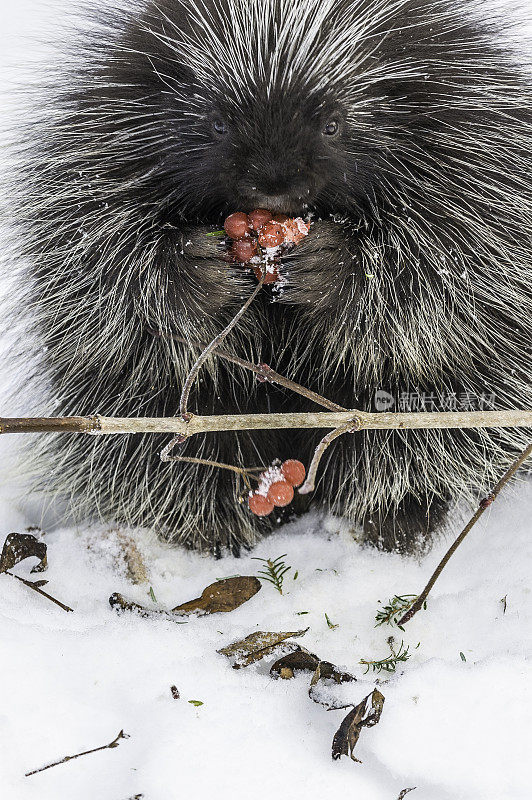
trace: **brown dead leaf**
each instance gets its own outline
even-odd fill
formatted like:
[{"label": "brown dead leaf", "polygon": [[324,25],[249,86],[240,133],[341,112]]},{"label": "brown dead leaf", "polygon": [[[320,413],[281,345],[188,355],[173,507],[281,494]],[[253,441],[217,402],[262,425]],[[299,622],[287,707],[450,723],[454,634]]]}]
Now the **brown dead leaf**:
[{"label": "brown dead leaf", "polygon": [[256,594],[261,588],[261,583],[259,579],[253,576],[238,576],[218,581],[206,587],[199,598],[187,602],[172,609],[172,613],[179,614],[189,614],[199,612],[206,614],[222,612],[229,612],[237,608]]},{"label": "brown dead leaf", "polygon": [[113,593],[109,598],[109,602],[112,608],[118,611],[128,611],[137,613],[140,617],[150,618],[158,616],[171,617],[171,612],[158,609],[149,609],[137,603],[127,600],[119,593]]},{"label": "brown dead leaf", "polygon": [[6,537],[0,558],[0,574],[5,574],[22,583],[29,588],[52,602],[68,613],[74,610],[45,591],[41,588],[49,582],[44,580],[31,581],[12,572],[11,569],[19,563],[28,558],[35,557],[39,559],[39,563],[31,569],[32,573],[44,571],[47,567],[47,545],[29,533],[11,533]]},{"label": "brown dead leaf", "polygon": [[[299,646],[295,651],[282,656],[272,666],[270,670],[270,674],[276,674],[284,677],[293,677],[293,673],[297,671],[312,672],[311,689],[317,684],[320,679],[332,679],[336,683],[342,683],[356,680],[356,678],[350,674],[339,670],[333,663],[326,661],[322,661],[314,654]],[[282,674],[282,670],[287,670],[284,676]],[[292,670],[292,676],[287,673]],[[322,702],[317,699],[316,702]]]},{"label": "brown dead leaf", "polygon": [[39,562],[31,571],[32,573],[41,572],[47,569],[47,545],[31,534],[27,533],[18,533],[14,532],[9,534],[5,540],[0,559],[0,573],[4,573],[11,569],[17,564],[29,557],[37,557]]},{"label": "brown dead leaf", "polygon": [[240,576],[232,578],[224,579],[210,585],[204,590],[200,598],[194,599],[174,608],[170,611],[145,607],[137,603],[126,600],[121,594],[115,593],[108,599],[112,608],[121,611],[132,611],[143,617],[150,618],[158,616],[163,616],[170,619],[197,613],[202,616],[215,613],[232,611],[254,596],[262,588],[259,580],[253,576]]},{"label": "brown dead leaf", "polygon": [[[358,741],[363,727],[371,727],[379,722],[382,713],[385,697],[375,688],[372,693],[368,695],[346,715],[334,737],[332,745],[332,760],[337,760],[343,755],[349,755],[355,761],[360,761],[352,754]],[[366,717],[367,702],[371,698],[370,709]]]},{"label": "brown dead leaf", "polygon": [[249,665],[272,653],[281,646],[285,646],[289,644],[286,640],[304,635],[309,629],[307,628],[303,630],[287,632],[267,632],[259,631],[251,634],[244,639],[233,643],[217,651],[230,658],[234,658],[233,668],[238,669]]},{"label": "brown dead leaf", "polygon": [[315,672],[311,681],[311,686],[315,686],[320,679],[332,679],[336,684],[355,681],[358,680],[352,675],[339,669],[333,663],[326,661],[321,661],[317,664]]},{"label": "brown dead leaf", "polygon": [[[293,672],[291,676],[292,678],[295,671],[314,672],[319,662],[319,658],[315,655],[298,646],[298,649],[281,657],[270,667],[270,675],[279,675],[282,677],[289,677],[289,671]],[[283,676],[283,670],[286,670],[285,674]]]},{"label": "brown dead leaf", "polygon": [[356,677],[346,672],[339,670],[336,666],[329,662],[325,661],[320,661],[317,665],[311,680],[308,694],[311,700],[319,704],[324,706],[329,710],[337,710],[341,708],[347,708],[352,706],[352,704],[338,706],[330,704],[330,697],[325,696],[321,690],[326,686],[322,683],[320,688],[320,681],[332,680],[337,684],[356,681]]}]

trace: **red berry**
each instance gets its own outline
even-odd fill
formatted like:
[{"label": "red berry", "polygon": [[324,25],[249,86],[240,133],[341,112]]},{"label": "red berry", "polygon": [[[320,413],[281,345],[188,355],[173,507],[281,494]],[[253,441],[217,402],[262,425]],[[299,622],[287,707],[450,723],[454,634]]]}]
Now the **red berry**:
[{"label": "red berry", "polygon": [[272,216],[272,220],[274,221],[282,224],[289,220],[289,218],[287,215],[278,213]]},{"label": "red berry", "polygon": [[232,256],[239,262],[244,263],[248,263],[257,252],[257,245],[256,241],[250,238],[245,238],[233,242],[231,249]]},{"label": "red berry", "polygon": [[224,223],[224,229],[229,237],[234,240],[238,240],[249,234],[251,231],[251,225],[247,215],[242,212],[235,212],[227,217]]},{"label": "red berry", "polygon": [[249,508],[256,516],[267,516],[274,510],[274,504],[268,498],[260,494],[251,494],[248,499]]},{"label": "red berry", "polygon": [[252,227],[255,231],[259,231],[263,227],[272,219],[272,214],[268,211],[264,209],[254,209],[248,216],[250,222]]},{"label": "red berry", "polygon": [[267,499],[277,506],[283,507],[289,504],[292,500],[294,496],[294,488],[286,481],[282,481],[277,481],[271,484],[268,491]]},{"label": "red berry", "polygon": [[266,248],[271,248],[279,246],[284,242],[285,234],[283,227],[280,223],[274,221],[267,223],[259,235],[259,241],[260,245]]},{"label": "red berry", "polygon": [[309,233],[310,225],[306,223],[300,218],[288,220],[284,225],[285,235],[285,244],[291,243],[298,244]]},{"label": "red berry", "polygon": [[[264,285],[272,284],[276,282],[279,277],[279,272],[278,267],[274,266],[275,267],[270,267],[270,270],[266,271],[266,277],[265,275]],[[260,281],[262,277],[263,273],[263,268],[259,266],[253,268],[254,273],[258,281]]]},{"label": "red berry", "polygon": [[290,459],[284,462],[281,466],[281,471],[284,477],[291,485],[296,487],[301,485],[305,479],[306,473],[305,467],[303,463],[297,460]]}]

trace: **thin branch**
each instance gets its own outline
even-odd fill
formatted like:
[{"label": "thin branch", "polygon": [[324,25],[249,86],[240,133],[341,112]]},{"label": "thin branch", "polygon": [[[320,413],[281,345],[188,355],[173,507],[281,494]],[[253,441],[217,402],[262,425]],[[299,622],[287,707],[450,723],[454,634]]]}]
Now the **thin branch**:
[{"label": "thin branch", "polygon": [[501,479],[489,495],[481,501],[477,510],[460,534],[441,560],[426,586],[411,607],[400,620],[398,624],[402,626],[412,618],[423,606],[432,588],[448,562],[470,531],[486,510],[495,500],[501,491],[508,482],[515,474],[532,453],[532,442],[516,460]]},{"label": "thin branch", "polygon": [[221,344],[243,315],[255,299],[262,288],[267,273],[264,271],[258,284],[250,296],[228,324],[203,350],[192,367],[188,375],[182,390],[180,401],[180,415],[183,420],[187,420],[189,415],[187,409],[190,392],[201,367],[205,362],[211,353]]},{"label": "thin branch", "polygon": [[351,421],[347,424],[340,427],[328,433],[320,442],[316,448],[309,468],[307,477],[304,483],[298,490],[300,494],[308,494],[314,491],[317,471],[322,457],[327,449],[334,440],[345,433],[354,432],[361,428]]},{"label": "thin branch", "polygon": [[122,729],[111,743],[89,750],[81,752],[77,754],[65,757],[59,760],[29,772],[25,773],[26,777],[43,771],[74,759],[93,753],[107,749],[111,749],[117,747],[119,744],[119,740],[129,738],[129,734],[125,734]]},{"label": "thin branch", "polygon": [[[264,272],[257,286],[251,295],[225,328],[205,347],[193,365],[185,381],[180,398],[179,411],[181,419],[185,422],[190,421],[191,415],[188,411],[188,401],[192,387],[202,366],[210,355],[219,346],[234,327],[255,299],[262,288],[266,276],[266,272]],[[160,453],[160,457],[163,462],[167,462],[171,460],[170,454],[174,447],[184,443],[186,435],[178,434],[164,447]]]},{"label": "thin branch", "polygon": [[0,434],[11,433],[92,433],[99,432],[101,428],[100,417],[97,415],[82,417],[61,417],[47,418],[43,417],[29,418],[0,418]]},{"label": "thin branch", "polygon": [[[274,370],[268,364],[255,364],[239,357],[231,354],[216,347],[212,353],[223,359],[255,373],[262,381],[280,385],[300,395],[321,406],[333,411],[345,411],[349,410],[325,397],[286,377]],[[149,333],[160,338],[170,338],[184,344],[203,349],[206,345],[200,342],[192,341],[173,333],[167,334],[148,329]]]},{"label": "thin branch", "polygon": [[73,612],[73,609],[66,605],[49,594],[42,589],[38,584],[31,581],[25,579],[7,570],[2,574],[7,574],[23,583],[24,585],[43,596],[50,600],[57,605],[67,612]]},{"label": "thin branch", "polygon": [[260,467],[253,467],[249,468],[245,467],[241,467],[211,460],[193,457],[177,456],[166,459],[169,461],[176,461],[216,467],[226,469],[240,474],[245,473],[261,472],[266,469],[264,466]]},{"label": "thin branch", "polygon": [[361,430],[491,428],[532,428],[532,411],[507,410],[503,411],[383,413],[373,413],[355,409],[341,412],[307,412],[203,416],[191,414],[187,422],[178,417],[107,417],[96,415],[85,417],[41,418],[0,418],[0,434],[61,432],[90,434],[94,435],[164,433],[181,434],[186,437],[209,432],[278,429],[334,429],[351,422],[351,428],[359,425]]},{"label": "thin branch", "polygon": [[[228,470],[239,474],[243,479],[247,487],[251,489],[249,478],[250,474],[255,480],[259,479],[251,475],[251,473],[264,471],[265,467],[254,467],[250,468],[240,467],[221,462],[201,458],[181,456],[172,456],[164,452],[169,449],[167,445],[161,452],[161,460],[167,462],[182,462],[214,467]],[[163,453],[165,454],[163,458]]]}]

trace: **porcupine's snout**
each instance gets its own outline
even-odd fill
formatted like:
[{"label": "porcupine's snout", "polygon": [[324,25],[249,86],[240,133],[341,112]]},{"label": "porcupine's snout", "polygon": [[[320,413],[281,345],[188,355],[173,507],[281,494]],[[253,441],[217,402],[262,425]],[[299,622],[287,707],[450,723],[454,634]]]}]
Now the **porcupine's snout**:
[{"label": "porcupine's snout", "polygon": [[271,148],[261,148],[252,153],[244,165],[237,184],[242,207],[247,208],[263,207],[271,211],[296,216],[303,214],[315,199],[319,188],[315,170],[312,169],[310,154],[306,154],[294,148],[279,149]]},{"label": "porcupine's snout", "polygon": [[265,208],[273,212],[284,213],[294,217],[303,214],[311,203],[316,193],[312,181],[304,175],[278,172],[265,176],[255,177],[246,177],[240,181],[238,187],[241,198],[241,205],[245,208]]}]

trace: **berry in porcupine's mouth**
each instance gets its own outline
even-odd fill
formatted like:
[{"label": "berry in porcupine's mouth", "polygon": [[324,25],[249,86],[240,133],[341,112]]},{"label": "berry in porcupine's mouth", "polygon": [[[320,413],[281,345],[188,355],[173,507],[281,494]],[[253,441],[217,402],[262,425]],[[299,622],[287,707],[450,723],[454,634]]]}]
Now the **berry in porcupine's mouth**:
[{"label": "berry in porcupine's mouth", "polygon": [[235,212],[227,217],[224,223],[224,229],[231,242],[229,254],[232,261],[244,265],[250,265],[259,281],[265,273],[264,284],[276,283],[279,278],[279,258],[308,235],[311,225],[300,217],[291,218],[284,214],[273,214],[265,209],[256,209],[247,214],[243,212]]}]

